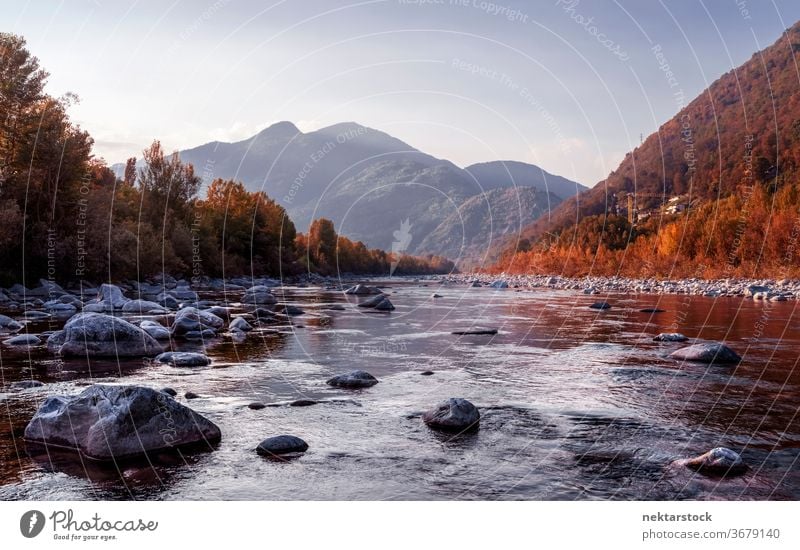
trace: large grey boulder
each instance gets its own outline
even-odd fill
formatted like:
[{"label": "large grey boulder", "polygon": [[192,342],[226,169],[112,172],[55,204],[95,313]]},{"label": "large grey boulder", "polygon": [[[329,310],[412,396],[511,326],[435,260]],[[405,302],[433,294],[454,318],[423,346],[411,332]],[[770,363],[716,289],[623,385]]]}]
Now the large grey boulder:
[{"label": "large grey boulder", "polygon": [[257,285],[252,287],[251,287],[245,291],[242,297],[242,302],[247,304],[256,305],[272,305],[276,304],[278,300],[272,293],[270,288],[264,285]]},{"label": "large grey boulder", "polygon": [[107,461],[133,457],[153,452],[198,445],[209,448],[221,439],[221,432],[215,424],[189,408],[178,403],[168,395],[150,388],[135,386],[94,385],[75,396],[51,396],[46,399],[26,427],[24,437],[28,442],[74,450],[91,459]]},{"label": "large grey boulder", "polygon": [[172,336],[184,336],[190,333],[203,333],[207,331],[215,333],[221,329],[225,323],[223,319],[207,311],[199,310],[194,307],[187,307],[178,311],[172,325]]},{"label": "large grey boulder", "polygon": [[359,370],[344,374],[338,375],[328,380],[327,384],[332,386],[353,389],[371,387],[379,382],[374,376],[364,371]]},{"label": "large grey boulder", "polygon": [[424,413],[422,419],[429,427],[447,431],[461,431],[477,429],[479,427],[480,415],[478,410],[472,403],[465,399],[461,398],[451,398],[439,404],[434,408]]},{"label": "large grey boulder", "polygon": [[63,330],[55,332],[48,338],[47,345],[49,351],[64,356],[117,357],[128,357],[156,355],[163,350],[155,339],[142,329],[122,319],[99,313],[81,313],[70,318],[65,325]]},{"label": "large grey boulder", "polygon": [[731,364],[741,362],[741,357],[729,347],[723,344],[717,343],[701,343],[688,346],[677,350],[668,356],[674,359],[711,364]]}]

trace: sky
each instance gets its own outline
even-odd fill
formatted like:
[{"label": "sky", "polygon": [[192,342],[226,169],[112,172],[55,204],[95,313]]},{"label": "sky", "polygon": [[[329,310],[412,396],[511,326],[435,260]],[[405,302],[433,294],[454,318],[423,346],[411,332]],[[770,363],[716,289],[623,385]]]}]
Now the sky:
[{"label": "sky", "polygon": [[534,1],[480,0],[139,0],[0,0],[0,30],[24,35],[31,51],[51,74],[47,90],[56,97],[71,91],[81,98],[69,114],[95,138],[95,154],[111,164],[136,155],[155,138],[171,151],[214,141],[244,140],[275,121],[290,120],[305,132],[351,120],[388,133],[425,152],[463,166],[493,160],[521,160],[592,187],[618,166],[625,154],[681,109],[676,89],[689,101],[719,77],[778,39],[783,31],[800,19],[798,0],[549,0]]}]

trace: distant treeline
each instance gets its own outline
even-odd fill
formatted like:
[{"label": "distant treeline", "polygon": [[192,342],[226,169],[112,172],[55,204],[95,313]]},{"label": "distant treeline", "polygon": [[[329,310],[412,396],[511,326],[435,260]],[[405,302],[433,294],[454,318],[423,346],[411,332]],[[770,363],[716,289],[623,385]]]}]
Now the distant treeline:
[{"label": "distant treeline", "polygon": [[102,161],[92,157],[92,136],[71,121],[66,110],[78,99],[71,94],[56,99],[43,91],[49,75],[27,49],[24,38],[0,32],[0,284],[49,278],[57,281],[142,279],[163,272],[186,277],[250,275],[296,275],[307,271],[328,275],[340,273],[379,274],[421,274],[450,272],[454,264],[440,257],[398,257],[337,235],[331,220],[315,220],[307,235],[299,234],[284,209],[264,193],[247,191],[241,182],[217,179],[208,186],[205,198],[198,197],[202,182],[191,165],[182,163],[176,153],[166,154],[157,140],[144,153],[142,166],[136,169],[136,159],[129,159],[121,180]]}]

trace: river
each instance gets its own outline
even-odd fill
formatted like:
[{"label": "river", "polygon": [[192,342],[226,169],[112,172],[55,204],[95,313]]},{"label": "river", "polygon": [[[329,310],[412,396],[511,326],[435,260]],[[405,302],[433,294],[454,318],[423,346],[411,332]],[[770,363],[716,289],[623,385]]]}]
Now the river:
[{"label": "river", "polygon": [[[796,302],[766,302],[732,298],[638,295],[589,296],[561,290],[516,291],[441,285],[433,281],[378,280],[397,309],[387,314],[354,307],[359,298],[317,288],[284,288],[285,300],[306,310],[289,326],[259,330],[240,344],[224,338],[206,343],[206,353],[214,360],[209,367],[178,368],[142,360],[106,361],[60,360],[38,347],[30,353],[0,349],[3,388],[0,394],[0,498],[7,500],[156,499],[343,499],[559,499],[563,500],[800,499],[800,368],[800,315],[795,314]],[[20,436],[41,400],[48,394],[73,393],[94,382],[136,384],[177,389],[181,401],[218,424],[223,438],[215,451],[181,456],[161,456],[150,462],[100,466],[68,456],[31,455]],[[724,341],[744,358],[738,367],[678,363],[666,355],[684,344],[652,342],[659,332],[680,332],[695,340]],[[481,409],[481,424],[478,432],[454,436],[431,431],[420,421],[421,413],[448,397],[465,397]],[[752,468],[741,478],[714,479],[670,465],[673,460],[698,455],[718,445],[735,449]],[[285,433],[302,437],[311,448],[299,458],[283,461],[265,459],[253,451],[261,439]],[[359,368],[374,374],[381,383],[365,390],[346,391],[325,385],[330,376]],[[497,336],[454,336],[450,332],[476,326],[499,328]],[[12,381],[32,378],[46,382],[44,388],[9,390]],[[54,328],[47,319],[29,324],[31,334]],[[614,306],[602,312],[587,307],[601,298]],[[300,398],[321,401],[301,408],[284,404]],[[252,411],[247,405],[255,401],[281,405]],[[323,309],[323,303],[345,305],[342,311]],[[638,311],[655,305],[666,311],[655,314]],[[183,344],[179,349],[198,349],[196,344]],[[186,390],[201,396],[187,401]]]}]

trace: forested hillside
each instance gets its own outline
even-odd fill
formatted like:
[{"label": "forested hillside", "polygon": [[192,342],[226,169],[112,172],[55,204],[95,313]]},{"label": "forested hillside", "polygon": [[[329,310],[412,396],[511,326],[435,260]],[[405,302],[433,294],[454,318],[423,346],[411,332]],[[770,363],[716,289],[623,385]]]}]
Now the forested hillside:
[{"label": "forested hillside", "polygon": [[540,219],[524,230],[521,243],[508,246],[497,270],[640,275],[768,275],[797,274],[798,261],[794,253],[800,228],[797,224],[800,158],[800,73],[797,56],[800,51],[800,24],[795,24],[773,45],[756,54],[743,65],[725,74],[634,150],[606,179],[590,190],[563,202],[548,219]]}]

